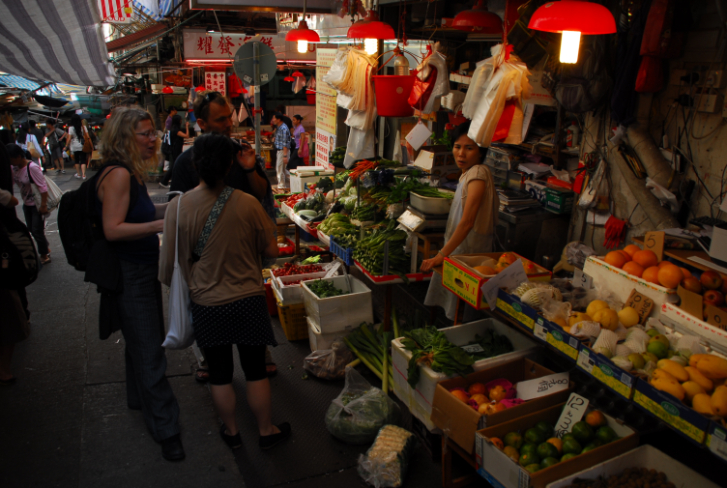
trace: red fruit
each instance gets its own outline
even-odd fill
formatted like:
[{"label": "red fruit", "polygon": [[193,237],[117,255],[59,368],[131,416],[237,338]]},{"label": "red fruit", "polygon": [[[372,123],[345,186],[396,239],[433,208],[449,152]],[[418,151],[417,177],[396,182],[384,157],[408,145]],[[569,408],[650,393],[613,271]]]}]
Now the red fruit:
[{"label": "red fruit", "polygon": [[690,277],[688,278],[684,278],[681,282],[681,286],[687,290],[697,294],[701,294],[702,290],[702,285],[700,281],[694,277]]},{"label": "red fruit", "polygon": [[715,271],[709,270],[703,272],[700,278],[702,285],[706,288],[712,290],[717,290],[722,286],[723,282],[722,277]]},{"label": "red fruit", "polygon": [[720,291],[714,290],[709,290],[704,293],[703,297],[704,303],[710,305],[718,307],[722,306],[724,303],[724,295]]},{"label": "red fruit", "polygon": [[720,290],[723,294],[727,296],[727,277],[726,277],[723,275],[721,275],[721,276],[723,280],[722,285]]}]

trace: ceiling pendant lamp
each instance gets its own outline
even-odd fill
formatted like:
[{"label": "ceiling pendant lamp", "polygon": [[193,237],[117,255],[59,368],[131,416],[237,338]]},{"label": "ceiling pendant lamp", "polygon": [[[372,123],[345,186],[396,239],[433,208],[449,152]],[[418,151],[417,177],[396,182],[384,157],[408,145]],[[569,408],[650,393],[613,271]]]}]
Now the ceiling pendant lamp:
[{"label": "ceiling pendant lamp", "polygon": [[292,82],[296,80],[289,74],[289,75],[284,78],[284,81],[288,82]]},{"label": "ceiling pendant lamp", "polygon": [[285,40],[293,42],[297,41],[297,51],[300,53],[306,53],[308,50],[308,43],[320,43],[320,37],[316,31],[308,28],[305,15],[307,3],[307,1],[304,1],[303,18],[299,23],[298,27],[288,32],[285,37]]},{"label": "ceiling pendant lamp", "polygon": [[198,93],[204,91],[206,91],[206,88],[204,86],[200,85],[193,90]]},{"label": "ceiling pendant lamp", "polygon": [[348,29],[347,36],[350,39],[364,39],[364,48],[367,54],[371,55],[376,53],[378,49],[378,40],[396,40],[396,34],[391,26],[379,20],[378,14],[373,10],[368,10],[365,18],[356,22]]},{"label": "ceiling pendant lamp", "polygon": [[503,23],[501,18],[496,14],[489,12],[484,0],[478,0],[477,4],[470,10],[466,10],[459,13],[453,19],[452,27],[462,31],[487,34],[502,34],[503,30]]},{"label": "ceiling pendant lamp", "polygon": [[292,73],[292,76],[297,78],[298,77],[303,77],[305,76],[301,71],[297,70]]},{"label": "ceiling pendant lamp", "polygon": [[596,35],[616,33],[616,25],[614,17],[608,9],[602,5],[591,2],[579,0],[561,0],[547,3],[538,8],[532,16],[528,26],[530,29],[556,33],[562,33],[560,56],[560,62],[572,64],[577,62],[581,34],[588,35]]},{"label": "ceiling pendant lamp", "polygon": [[170,87],[169,86],[166,86],[162,89],[162,93],[165,94],[169,94],[173,93],[174,90]]}]

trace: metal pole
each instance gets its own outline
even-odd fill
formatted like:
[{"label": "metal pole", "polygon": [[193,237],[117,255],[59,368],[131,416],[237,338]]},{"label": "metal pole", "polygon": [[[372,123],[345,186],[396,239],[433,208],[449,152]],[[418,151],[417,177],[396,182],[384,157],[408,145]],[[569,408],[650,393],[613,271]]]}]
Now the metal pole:
[{"label": "metal pole", "polygon": [[253,43],[253,80],[255,88],[254,101],[254,110],[255,116],[254,120],[255,130],[255,151],[257,155],[260,155],[261,151],[260,130],[261,120],[259,109],[260,109],[260,70],[259,47],[259,42],[255,41]]}]

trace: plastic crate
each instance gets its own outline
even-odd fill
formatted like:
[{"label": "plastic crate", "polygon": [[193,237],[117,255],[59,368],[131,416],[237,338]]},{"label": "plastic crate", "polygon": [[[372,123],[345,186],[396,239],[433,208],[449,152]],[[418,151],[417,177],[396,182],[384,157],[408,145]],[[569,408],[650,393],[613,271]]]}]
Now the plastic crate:
[{"label": "plastic crate", "polygon": [[308,339],[308,327],[306,319],[305,307],[304,303],[300,303],[284,306],[276,292],[278,316],[286,338],[290,341]]},{"label": "plastic crate", "polygon": [[330,251],[343,261],[348,267],[354,264],[353,255],[353,248],[344,248],[338,245],[335,241],[334,237],[332,235],[330,238]]}]

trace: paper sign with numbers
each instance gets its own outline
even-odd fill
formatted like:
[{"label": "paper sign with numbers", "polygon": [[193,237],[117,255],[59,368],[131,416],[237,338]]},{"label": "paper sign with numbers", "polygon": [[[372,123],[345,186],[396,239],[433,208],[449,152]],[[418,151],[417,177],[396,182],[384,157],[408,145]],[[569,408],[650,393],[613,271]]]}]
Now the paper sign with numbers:
[{"label": "paper sign with numbers", "polygon": [[706,312],[706,320],[709,324],[724,330],[727,330],[727,312],[717,307],[711,305],[707,305],[705,312]]},{"label": "paper sign with numbers", "polygon": [[567,389],[569,386],[569,372],[558,373],[530,380],[518,382],[516,385],[516,397],[526,401]]},{"label": "paper sign with numbers", "polygon": [[566,434],[571,432],[573,425],[580,421],[586,413],[589,404],[589,400],[575,393],[572,393],[564,407],[560,417],[555,427],[555,436],[561,438]]},{"label": "paper sign with numbers", "polygon": [[634,289],[631,293],[626,302],[626,305],[635,309],[639,316],[639,323],[644,324],[654,307],[654,301],[638,292]]},{"label": "paper sign with numbers", "polygon": [[665,238],[665,233],[662,231],[656,231],[654,232],[647,232],[644,238],[644,250],[649,250],[653,251],[656,255],[659,261],[662,261],[664,256]]},{"label": "paper sign with numbers", "polygon": [[580,287],[586,289],[591,289],[593,286],[593,282],[592,277],[586,274],[579,268],[574,268],[574,275],[572,283],[574,287]]}]

